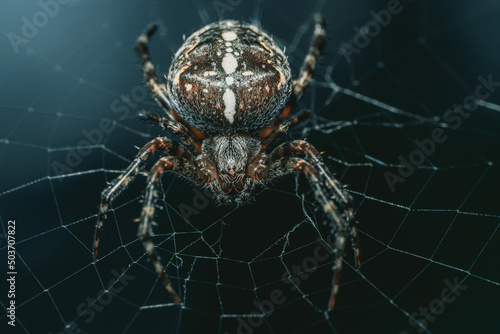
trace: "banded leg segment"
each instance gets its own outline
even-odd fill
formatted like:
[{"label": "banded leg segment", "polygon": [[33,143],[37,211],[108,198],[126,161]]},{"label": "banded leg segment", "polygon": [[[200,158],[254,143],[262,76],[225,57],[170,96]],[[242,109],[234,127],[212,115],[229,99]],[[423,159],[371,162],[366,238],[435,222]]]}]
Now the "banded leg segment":
[{"label": "banded leg segment", "polygon": [[162,117],[157,114],[153,113],[145,114],[144,115],[145,118],[157,124],[163,128],[166,128],[170,130],[187,146],[193,149],[196,154],[201,154],[201,144],[199,140],[192,135],[188,128],[181,123],[172,121],[166,118]]},{"label": "banded leg segment", "polygon": [[340,206],[345,215],[344,219],[349,223],[350,233],[355,259],[355,265],[358,269],[361,265],[360,259],[359,240],[356,229],[356,222],[354,218],[353,205],[353,200],[351,196],[331,173],[323,162],[319,153],[312,145],[304,141],[295,141],[292,150],[299,152],[303,152],[313,164],[315,168],[319,173],[322,180],[333,194],[335,200]]},{"label": "banded leg segment", "polygon": [[159,84],[155,68],[149,56],[148,45],[150,39],[158,29],[158,25],[153,25],[148,28],[146,32],[137,39],[136,49],[143,67],[144,76],[147,84],[152,93],[154,94],[156,99],[165,109],[169,118],[173,121],[177,121],[179,117],[175,111],[171,107],[167,97],[168,95],[164,84]]},{"label": "banded leg segment", "polygon": [[[332,232],[335,236],[335,246],[336,256],[333,268],[334,274],[332,285],[332,291],[329,303],[329,309],[333,308],[338,290],[339,280],[339,275],[342,268],[342,264],[343,252],[346,238],[350,233],[354,252],[356,266],[360,267],[360,261],[359,246],[353,213],[351,196],[346,192],[342,186],[331,174],[324,164],[317,150],[311,145],[304,141],[292,141],[281,145],[271,152],[264,163],[266,167],[261,177],[270,179],[292,171],[304,173],[308,180],[314,193],[316,199],[323,210],[327,218],[332,224]],[[307,157],[309,161],[302,160],[294,157],[297,154],[303,154]]]},{"label": "banded leg segment", "polygon": [[315,20],[315,26],[311,45],[307,55],[304,60],[303,64],[299,73],[298,79],[294,80],[293,85],[293,89],[292,94],[294,102],[298,102],[302,96],[310,81],[317,63],[317,60],[321,52],[324,47],[326,40],[326,31],[325,24],[323,19],[320,15],[316,15]]},{"label": "banded leg segment", "polygon": [[360,259],[359,242],[356,229],[353,208],[353,201],[351,196],[331,173],[323,162],[319,153],[312,145],[305,141],[300,140],[284,143],[272,151],[268,157],[268,161],[272,162],[279,159],[292,156],[295,154],[304,154],[309,160],[318,172],[322,182],[326,185],[332,194],[335,201],[341,208],[345,215],[345,219],[350,225],[350,231],[355,259],[355,263],[356,267],[360,267]]},{"label": "banded leg segment", "polygon": [[291,158],[289,163],[294,165],[293,166],[294,171],[304,173],[308,180],[314,193],[315,197],[319,203],[328,219],[335,224],[336,228],[335,235],[335,261],[332,269],[334,273],[332,280],[332,289],[328,306],[329,311],[334,307],[336,298],[339,288],[340,273],[342,269],[342,263],[345,241],[347,236],[348,224],[342,216],[339,209],[322,186],[320,182],[320,177],[318,171],[309,163],[301,159]]},{"label": "banded leg segment", "polygon": [[185,122],[171,106],[168,97],[168,93],[164,84],[160,84],[153,64],[150,58],[148,47],[148,44],[150,39],[158,29],[158,25],[153,25],[148,28],[146,32],[137,39],[136,49],[143,67],[144,76],[147,84],[156,99],[165,110],[168,117],[172,122],[179,122],[189,129],[189,135],[197,139],[202,139],[206,136],[201,131],[191,126]]},{"label": "banded leg segment", "polygon": [[284,134],[291,128],[297,124],[304,119],[310,117],[311,113],[307,111],[302,111],[299,115],[281,123],[276,125],[276,127],[272,129],[269,135],[262,141],[263,149],[266,149],[275,139]]},{"label": "banded leg segment", "polygon": [[163,172],[170,171],[177,173],[196,183],[201,183],[206,181],[206,176],[200,170],[196,164],[182,157],[176,157],[170,156],[161,158],[151,169],[148,179],[144,198],[144,202],[141,214],[138,235],[141,239],[146,250],[150,255],[156,271],[161,278],[163,283],[175,302],[179,304],[180,300],[170,282],[164,272],[164,268],[160,261],[160,259],[154,248],[154,242],[150,239],[151,231],[151,225],[154,218],[155,210],[155,205],[158,195],[156,190],[160,181]]},{"label": "banded leg segment", "polygon": [[94,258],[98,258],[98,248],[102,229],[104,224],[104,220],[110,204],[114,198],[118,196],[135,177],[152,155],[154,151],[158,150],[165,151],[175,156],[181,156],[190,161],[195,161],[195,160],[191,153],[181,145],[166,138],[157,138],[152,140],[142,147],[136,157],[123,173],[111,182],[107,188],[102,193],[100,206],[97,219],[94,246]]},{"label": "banded leg segment", "polygon": [[326,216],[327,220],[331,222],[336,228],[334,233],[335,243],[334,247],[335,253],[335,258],[333,268],[332,288],[328,306],[329,311],[334,307],[335,301],[339,288],[340,273],[342,269],[342,263],[344,247],[348,232],[349,224],[343,217],[342,212],[331,198],[328,191],[323,185],[321,181],[320,173],[316,170],[312,164],[302,159],[294,157],[284,157],[270,164],[271,170],[283,170],[282,174],[295,171],[304,174],[308,180],[315,197]]}]

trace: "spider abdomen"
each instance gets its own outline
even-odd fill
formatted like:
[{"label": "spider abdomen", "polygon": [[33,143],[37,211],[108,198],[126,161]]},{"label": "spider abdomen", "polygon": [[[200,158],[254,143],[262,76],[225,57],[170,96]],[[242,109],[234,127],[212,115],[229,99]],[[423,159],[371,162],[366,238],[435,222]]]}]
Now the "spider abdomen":
[{"label": "spider abdomen", "polygon": [[208,134],[226,132],[224,133],[247,132],[264,127],[280,114],[291,94],[291,76],[289,64],[283,52],[269,36],[254,26],[236,21],[226,20],[209,25],[196,32],[187,39],[176,54],[170,69],[167,86],[173,107],[186,122]]}]

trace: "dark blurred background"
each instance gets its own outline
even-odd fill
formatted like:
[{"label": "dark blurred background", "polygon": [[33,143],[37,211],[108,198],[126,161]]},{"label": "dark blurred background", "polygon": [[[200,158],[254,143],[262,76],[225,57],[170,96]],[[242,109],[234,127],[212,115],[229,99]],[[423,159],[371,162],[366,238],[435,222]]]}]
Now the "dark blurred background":
[{"label": "dark blurred background", "polygon": [[[1,0],[0,23],[0,264],[6,274],[8,221],[16,219],[16,328],[7,325],[8,287],[4,278],[0,287],[0,333],[190,333],[492,333],[499,333],[500,265],[499,155],[500,151],[500,61],[500,1],[374,1],[344,0],[200,1],[27,1]],[[173,305],[136,235],[145,180],[141,175],[113,204],[102,235],[99,260],[92,260],[94,227],[101,190],[131,162],[139,147],[163,131],[139,119],[140,110],[161,111],[145,89],[134,46],[136,38],[152,21],[161,25],[149,48],[160,77],[167,73],[171,59],[185,37],[208,23],[227,18],[254,22],[274,37],[286,50],[295,76],[309,47],[313,15],[320,11],[328,26],[328,41],[313,81],[298,109],[310,109],[315,115],[282,139],[306,138],[322,152],[327,163],[353,195],[361,242],[362,269],[354,270],[352,251],[348,243],[336,309],[327,313],[333,256],[301,273],[328,230],[303,177],[290,176],[257,193],[250,203],[240,208],[219,207],[198,195],[191,184],[170,175],[164,175],[153,238],[171,281],[183,300],[182,306]],[[447,138],[428,154],[414,142],[426,142],[440,129]],[[274,290],[281,291],[284,300],[269,311],[269,301]],[[477,97],[477,86],[489,80],[493,81],[486,97]],[[400,176],[400,170],[408,173],[390,188],[386,177]],[[465,100],[472,112],[459,111]],[[283,276],[301,284],[297,290]],[[449,285],[460,285],[453,293]]]}]

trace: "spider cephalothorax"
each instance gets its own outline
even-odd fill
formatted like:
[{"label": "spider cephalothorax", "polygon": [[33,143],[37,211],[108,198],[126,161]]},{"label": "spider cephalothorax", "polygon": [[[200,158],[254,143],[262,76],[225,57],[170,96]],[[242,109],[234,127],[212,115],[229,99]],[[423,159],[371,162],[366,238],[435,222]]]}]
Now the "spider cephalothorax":
[{"label": "spider cephalothorax", "polygon": [[259,157],[260,143],[257,139],[246,136],[232,135],[222,135],[208,138],[204,140],[202,150],[208,161],[208,165],[215,166],[209,172],[213,179],[210,185],[217,198],[221,204],[229,204],[233,203],[238,204],[245,202],[253,189],[255,172],[253,170],[254,161]]},{"label": "spider cephalothorax", "polygon": [[290,68],[285,54],[269,36],[253,25],[236,21],[226,20],[209,25],[196,32],[185,41],[173,59],[165,85],[159,83],[147,49],[148,41],[157,29],[155,25],[138,38],[137,48],[148,86],[166,113],[166,118],[151,114],[147,118],[176,134],[182,144],[163,137],[155,138],[141,148],[137,156],[125,171],[103,191],[98,217],[93,255],[97,257],[101,231],[110,202],[140,171],[156,150],[167,153],[153,165],[149,174],[140,221],[139,235],[167,289],[176,303],[180,303],[180,299],[168,280],[150,238],[151,226],[155,211],[156,189],[163,171],[172,171],[202,186],[210,187],[221,204],[241,204],[247,201],[255,184],[266,184],[278,177],[294,172],[303,173],[307,177],[319,205],[331,225],[336,237],[333,285],[328,308],[333,307],[338,289],[339,274],[342,266],[342,254],[347,236],[351,234],[356,257],[359,266],[359,250],[357,244],[351,197],[327,169],[315,148],[304,140],[283,143],[268,152],[269,147],[275,139],[301,120],[305,113],[290,114],[309,83],[318,57],[325,40],[325,29],[319,15],[316,20],[312,45],[296,80],[292,81]]}]

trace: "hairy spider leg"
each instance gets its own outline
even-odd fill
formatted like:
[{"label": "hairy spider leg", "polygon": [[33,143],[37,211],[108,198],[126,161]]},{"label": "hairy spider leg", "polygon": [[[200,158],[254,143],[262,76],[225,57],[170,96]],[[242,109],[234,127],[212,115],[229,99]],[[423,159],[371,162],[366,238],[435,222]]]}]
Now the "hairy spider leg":
[{"label": "hairy spider leg", "polygon": [[136,51],[139,56],[143,69],[145,79],[148,86],[159,103],[164,107],[169,118],[173,121],[178,121],[180,117],[176,113],[171,107],[167,97],[167,92],[164,84],[159,84],[155,68],[149,56],[148,45],[150,39],[158,29],[158,25],[151,25],[146,31],[146,32],[138,37],[136,47]]},{"label": "hairy spider leg", "polygon": [[304,61],[299,73],[298,79],[294,80],[293,85],[292,97],[293,97],[297,103],[303,95],[305,90],[309,84],[315,69],[317,62],[319,56],[324,47],[326,40],[326,28],[325,23],[323,19],[320,15],[315,15],[315,26],[313,35],[312,40],[312,44]]},{"label": "hairy spider leg", "polygon": [[312,43],[299,72],[298,79],[293,81],[292,92],[290,99],[280,115],[268,126],[261,130],[260,135],[262,138],[266,138],[273,133],[275,128],[279,126],[289,115],[292,110],[296,105],[303,95],[305,90],[308,86],[314,72],[315,67],[317,63],[317,60],[325,44],[326,38],[326,32],[325,23],[321,15],[315,15],[315,26],[312,38]]},{"label": "hairy spider leg", "polygon": [[361,266],[359,245],[359,239],[357,233],[353,210],[353,201],[351,196],[334,176],[330,172],[323,162],[319,153],[312,145],[304,141],[300,141],[296,149],[304,152],[310,160],[327,186],[333,193],[333,197],[338,203],[342,205],[342,208],[345,214],[345,220],[349,223],[351,239],[355,260],[355,267],[358,268]]},{"label": "hairy spider leg", "polygon": [[201,143],[194,137],[186,126],[179,122],[172,121],[155,113],[142,114],[146,119],[156,124],[165,129],[169,129],[188,147],[193,149],[196,154],[201,154]]},{"label": "hairy spider leg", "polygon": [[[163,106],[168,117],[173,122],[181,122],[189,131],[184,135],[192,137],[191,142],[198,142],[197,149],[199,145],[199,140],[205,137],[204,133],[186,123],[171,106],[168,97],[168,93],[164,84],[159,84],[155,68],[149,56],[148,45],[150,39],[158,29],[158,25],[151,25],[144,34],[140,35],[137,40],[136,49],[143,67],[144,77],[149,88],[154,95],[157,101]],[[202,151],[198,151],[195,153],[199,153]]]},{"label": "hairy spider leg", "polygon": [[116,196],[118,196],[135,177],[149,159],[155,150],[161,150],[175,156],[181,156],[195,164],[195,160],[191,153],[180,144],[167,138],[155,138],[143,146],[139,151],[136,157],[123,173],[113,180],[109,185],[102,193],[100,206],[97,220],[94,244],[94,258],[98,258],[98,248],[101,232],[104,224],[104,220],[110,204]]},{"label": "hairy spider leg", "polygon": [[280,124],[273,128],[271,132],[268,137],[262,140],[263,150],[267,149],[268,145],[269,145],[280,136],[286,133],[289,129],[297,124],[304,119],[310,117],[311,113],[308,111],[301,111],[298,116],[289,119],[284,121]]},{"label": "hairy spider leg", "polygon": [[[342,267],[342,263],[345,241],[349,230],[354,251],[356,266],[360,267],[360,258],[359,245],[352,208],[352,198],[345,190],[337,180],[333,177],[324,164],[317,150],[311,145],[304,141],[299,140],[285,143],[284,143],[273,150],[266,159],[264,164],[266,167],[263,172],[264,182],[268,182],[274,178],[293,171],[305,174],[310,184],[316,198],[328,219],[332,224],[332,232],[335,237],[335,251],[336,257],[333,268],[334,274],[332,281],[332,291],[328,306],[329,311],[333,308],[338,290],[340,274]],[[309,162],[301,159],[295,158],[294,154],[303,154],[308,158]],[[321,185],[326,185],[326,188]],[[265,180],[267,176],[269,179]]]},{"label": "hairy spider leg", "polygon": [[171,295],[175,303],[180,303],[179,298],[164,272],[164,268],[154,248],[154,242],[150,239],[151,229],[151,225],[154,217],[155,209],[155,203],[158,197],[156,189],[157,188],[163,172],[170,171],[174,172],[198,184],[207,182],[207,176],[201,172],[201,170],[196,163],[181,156],[168,156],[158,160],[152,168],[149,174],[144,198],[144,202],[141,214],[138,235],[141,239],[145,249],[150,255],[156,271],[160,276],[167,290]]}]

